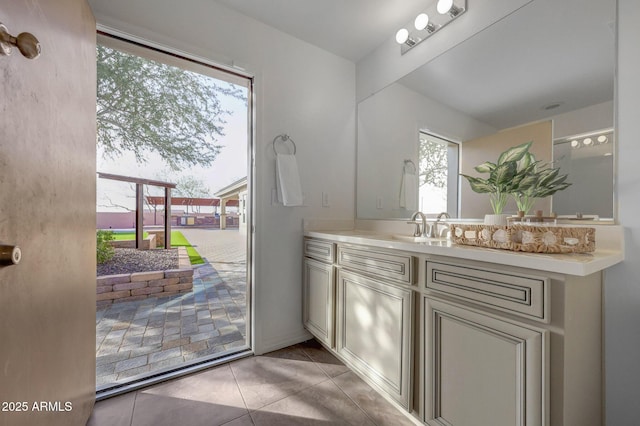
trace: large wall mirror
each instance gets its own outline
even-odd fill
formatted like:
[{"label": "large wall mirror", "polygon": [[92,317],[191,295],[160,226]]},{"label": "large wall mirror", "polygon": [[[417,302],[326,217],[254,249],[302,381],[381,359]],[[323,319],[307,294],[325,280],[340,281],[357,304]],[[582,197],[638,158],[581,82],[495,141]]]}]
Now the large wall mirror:
[{"label": "large wall mirror", "polygon": [[[479,218],[490,211],[489,201],[470,191],[468,183],[459,179],[459,172],[474,174],[472,168],[483,160],[494,161],[505,146],[514,146],[531,140],[537,158],[553,162],[568,174],[572,187],[540,202],[535,207],[562,215],[574,215],[578,213],[612,219],[614,215],[613,191],[615,45],[615,0],[535,0],[424,65],[408,75],[358,104],[357,215],[360,219],[407,218],[416,210],[435,215],[445,208],[452,217]],[[515,204],[508,204],[504,212],[515,213]],[[456,29],[452,24],[441,36]],[[438,165],[424,159],[437,158]]]}]

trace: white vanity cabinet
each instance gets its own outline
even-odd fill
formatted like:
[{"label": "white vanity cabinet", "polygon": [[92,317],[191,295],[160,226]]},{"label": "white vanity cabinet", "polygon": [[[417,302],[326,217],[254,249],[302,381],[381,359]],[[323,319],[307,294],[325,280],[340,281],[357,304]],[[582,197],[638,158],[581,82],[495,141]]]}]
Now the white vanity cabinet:
[{"label": "white vanity cabinet", "polygon": [[425,394],[424,409],[424,420],[430,425],[442,425],[473,426],[480,425],[505,426],[546,425],[547,401],[546,387],[548,376],[548,333],[540,329],[482,314],[457,305],[423,296],[425,341],[423,349]]},{"label": "white vanity cabinet", "polygon": [[423,338],[421,352],[422,413],[424,422],[430,425],[478,426],[541,426],[602,425],[601,288],[601,273],[580,277],[551,274],[494,264],[433,256],[421,258],[422,271],[421,284]]},{"label": "white vanity cabinet", "polygon": [[342,269],[338,271],[336,352],[350,367],[365,376],[380,389],[408,410],[410,394],[412,351],[411,337],[412,323],[412,290],[397,286]]},{"label": "white vanity cabinet", "polygon": [[331,242],[305,238],[304,243],[303,284],[303,322],[306,329],[311,333],[322,343],[330,348],[334,348],[334,319],[335,297],[335,276],[333,263],[334,259],[335,245]]},{"label": "white vanity cabinet", "polygon": [[[331,234],[318,232],[305,239],[304,322],[308,330],[349,367],[420,422],[430,426],[597,426],[603,425],[602,289],[602,267],[592,267],[594,259],[600,266],[620,261],[618,255],[606,253],[570,256],[521,255],[494,250],[452,246],[401,243],[389,238],[337,233],[332,243]],[[315,235],[326,235],[324,240]]]},{"label": "white vanity cabinet", "polygon": [[336,262],[338,266],[336,304],[336,352],[344,362],[367,379],[403,407],[409,409],[410,404],[412,377],[412,351],[413,293],[411,286],[414,279],[415,259],[407,254],[390,252],[378,249],[374,250],[358,246],[338,245]]}]

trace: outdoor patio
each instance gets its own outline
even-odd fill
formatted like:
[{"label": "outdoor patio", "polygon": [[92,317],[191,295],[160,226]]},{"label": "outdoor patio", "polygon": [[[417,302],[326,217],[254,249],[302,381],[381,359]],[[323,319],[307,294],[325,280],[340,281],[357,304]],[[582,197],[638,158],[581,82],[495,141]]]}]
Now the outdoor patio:
[{"label": "outdoor patio", "polygon": [[193,292],[173,296],[118,303],[96,311],[96,371],[98,388],[128,380],[133,377],[177,366],[183,363],[226,351],[246,345],[246,237],[235,230],[226,230],[179,227],[181,231],[205,260],[205,264],[194,267]]}]

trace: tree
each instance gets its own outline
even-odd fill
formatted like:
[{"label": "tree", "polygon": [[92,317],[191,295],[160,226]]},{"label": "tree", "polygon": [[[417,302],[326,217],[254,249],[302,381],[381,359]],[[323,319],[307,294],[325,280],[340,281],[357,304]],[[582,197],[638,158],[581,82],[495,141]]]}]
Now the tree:
[{"label": "tree", "polygon": [[[175,193],[177,196],[189,198],[204,198],[211,197],[211,192],[205,183],[205,182],[193,176],[181,176],[176,183]],[[196,210],[199,214],[200,206],[193,206],[198,209]],[[188,204],[187,207],[187,213],[188,211]]]},{"label": "tree", "polygon": [[229,96],[246,101],[243,89],[230,84],[218,85],[211,78],[179,68],[150,60],[101,45],[97,45],[97,142],[106,157],[115,158],[127,151],[133,152],[139,164],[146,162],[145,155],[149,152],[157,152],[174,171],[181,166],[211,165],[222,147],[217,144],[218,137],[224,136],[224,117],[232,113],[223,107],[219,96]]},{"label": "tree", "polygon": [[421,137],[419,149],[419,187],[428,184],[438,188],[442,188],[446,187],[447,181],[448,162],[447,153],[447,146],[441,143],[422,138]]}]

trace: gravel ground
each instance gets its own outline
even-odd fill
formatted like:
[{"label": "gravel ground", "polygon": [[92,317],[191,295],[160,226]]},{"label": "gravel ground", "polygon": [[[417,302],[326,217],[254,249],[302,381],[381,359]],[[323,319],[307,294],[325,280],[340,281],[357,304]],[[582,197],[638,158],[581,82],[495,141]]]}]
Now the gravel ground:
[{"label": "gravel ground", "polygon": [[178,249],[163,250],[165,249],[141,250],[125,248],[116,248],[114,257],[110,261],[97,265],[97,276],[132,273],[136,272],[157,271],[178,268]]}]

